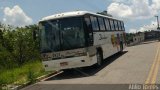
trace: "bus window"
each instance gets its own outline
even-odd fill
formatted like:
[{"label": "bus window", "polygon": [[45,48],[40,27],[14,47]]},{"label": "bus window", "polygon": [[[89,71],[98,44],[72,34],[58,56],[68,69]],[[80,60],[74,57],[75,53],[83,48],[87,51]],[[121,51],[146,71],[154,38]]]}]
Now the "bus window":
[{"label": "bus window", "polygon": [[92,31],[92,27],[91,22],[89,17],[85,17],[85,21],[87,26],[87,29],[91,32]]},{"label": "bus window", "polygon": [[110,19],[111,30],[114,31],[115,29],[114,23],[112,19]]},{"label": "bus window", "polygon": [[123,24],[123,29],[125,32],[124,22],[122,22]]},{"label": "bus window", "polygon": [[117,30],[120,31],[119,21],[117,21]]},{"label": "bus window", "polygon": [[123,31],[125,31],[124,24],[121,20],[121,26]]},{"label": "bus window", "polygon": [[122,31],[123,29],[122,24],[122,20],[120,23],[121,29]]},{"label": "bus window", "polygon": [[103,18],[99,17],[98,19],[100,30],[105,30],[105,27]]},{"label": "bus window", "polygon": [[90,16],[91,21],[92,25],[92,28],[94,31],[98,31],[99,29],[97,18],[98,17]]},{"label": "bus window", "polygon": [[118,21],[118,25],[120,32],[122,30],[121,23],[122,22]]},{"label": "bus window", "polygon": [[111,30],[109,19],[104,19],[105,21],[106,28],[107,30]]},{"label": "bus window", "polygon": [[118,32],[118,24],[116,20],[114,20],[115,31],[116,29]]},{"label": "bus window", "polygon": [[86,35],[88,39],[86,41],[86,46],[92,46],[93,44],[93,35],[92,28],[91,21],[89,17],[85,17],[85,21],[87,26],[86,25],[87,30],[86,31]]}]

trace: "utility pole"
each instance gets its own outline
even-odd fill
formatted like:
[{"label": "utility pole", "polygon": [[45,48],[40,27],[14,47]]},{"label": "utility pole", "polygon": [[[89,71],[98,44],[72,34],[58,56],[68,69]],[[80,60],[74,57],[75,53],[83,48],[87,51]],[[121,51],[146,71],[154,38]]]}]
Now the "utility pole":
[{"label": "utility pole", "polygon": [[157,24],[158,26],[157,25],[157,30],[160,30],[159,23],[159,16],[156,15],[155,17],[157,18]]},{"label": "utility pole", "polygon": [[[157,18],[157,26],[158,24],[157,30],[160,31],[159,22],[159,16],[158,15],[154,16]],[[158,32],[158,39],[160,42],[160,32]]]}]

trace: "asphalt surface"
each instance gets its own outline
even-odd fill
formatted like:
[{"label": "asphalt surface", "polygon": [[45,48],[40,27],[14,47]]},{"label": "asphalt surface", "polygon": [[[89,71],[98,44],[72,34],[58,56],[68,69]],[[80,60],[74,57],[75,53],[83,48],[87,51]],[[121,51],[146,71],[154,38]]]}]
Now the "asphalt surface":
[{"label": "asphalt surface", "polygon": [[[86,90],[90,89],[94,90],[101,89],[101,90],[105,88],[107,90],[123,90],[128,89],[130,84],[160,84],[160,65],[159,68],[160,62],[160,52],[158,53],[159,57],[156,58],[157,51],[160,46],[160,42],[156,41],[147,41],[149,42],[144,42],[138,45],[133,46],[129,47],[126,48],[123,53],[116,54],[106,59],[105,59],[104,63],[101,68],[89,67],[84,68],[69,70],[64,72],[54,77],[52,77],[46,80],[27,87],[22,90],[79,90],[86,89]],[[156,82],[154,83],[146,83],[147,78],[148,79],[152,81],[152,77],[150,78],[149,79],[149,74],[151,71],[151,77],[152,75],[156,77]],[[153,70],[157,70],[157,75],[155,73],[156,71],[152,72],[151,68],[153,65],[154,60],[157,59],[157,63],[153,69]],[[157,69],[154,68],[158,67]],[[159,58],[159,63],[158,61]]]}]

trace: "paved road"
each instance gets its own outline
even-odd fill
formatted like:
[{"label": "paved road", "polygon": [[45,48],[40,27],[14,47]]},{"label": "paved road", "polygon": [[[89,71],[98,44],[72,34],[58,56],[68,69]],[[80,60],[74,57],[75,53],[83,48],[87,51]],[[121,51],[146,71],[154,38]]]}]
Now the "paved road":
[{"label": "paved road", "polygon": [[[106,59],[102,67],[101,67],[97,69],[93,67],[71,70],[72,71],[67,71],[55,77],[49,78],[49,79],[30,86],[24,89],[25,90],[45,90],[43,89],[49,90],[47,89],[54,90],[59,90],[63,89],[64,90],[68,90],[72,89],[73,90],[76,88],[76,90],[80,90],[84,88],[86,84],[87,85],[89,85],[87,87],[94,90],[99,89],[99,87],[104,87],[108,84],[110,84],[109,88],[107,86],[108,90],[114,88],[116,83],[117,85],[118,90],[122,87],[122,83],[123,85],[130,84],[160,84],[160,42],[154,41],[150,41],[148,42],[144,42],[139,45],[128,47],[126,48],[122,54],[117,54],[111,57]],[[120,88],[118,84],[121,84]],[[97,85],[103,85],[101,86],[95,86]],[[90,85],[90,84],[95,84],[91,86]],[[67,84],[69,86],[64,86]],[[110,85],[113,84],[115,84],[114,85]],[[75,86],[75,88],[72,87]]]}]

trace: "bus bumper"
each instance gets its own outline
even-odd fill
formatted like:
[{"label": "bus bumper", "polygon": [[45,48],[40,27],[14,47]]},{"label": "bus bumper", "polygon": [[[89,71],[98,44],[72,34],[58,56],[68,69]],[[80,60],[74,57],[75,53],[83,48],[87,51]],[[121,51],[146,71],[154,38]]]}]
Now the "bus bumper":
[{"label": "bus bumper", "polygon": [[82,57],[67,58],[55,60],[45,61],[42,62],[45,69],[45,71],[52,71],[56,70],[69,69],[82,67],[91,66],[97,63],[96,56],[91,57],[85,56],[80,56]]}]

